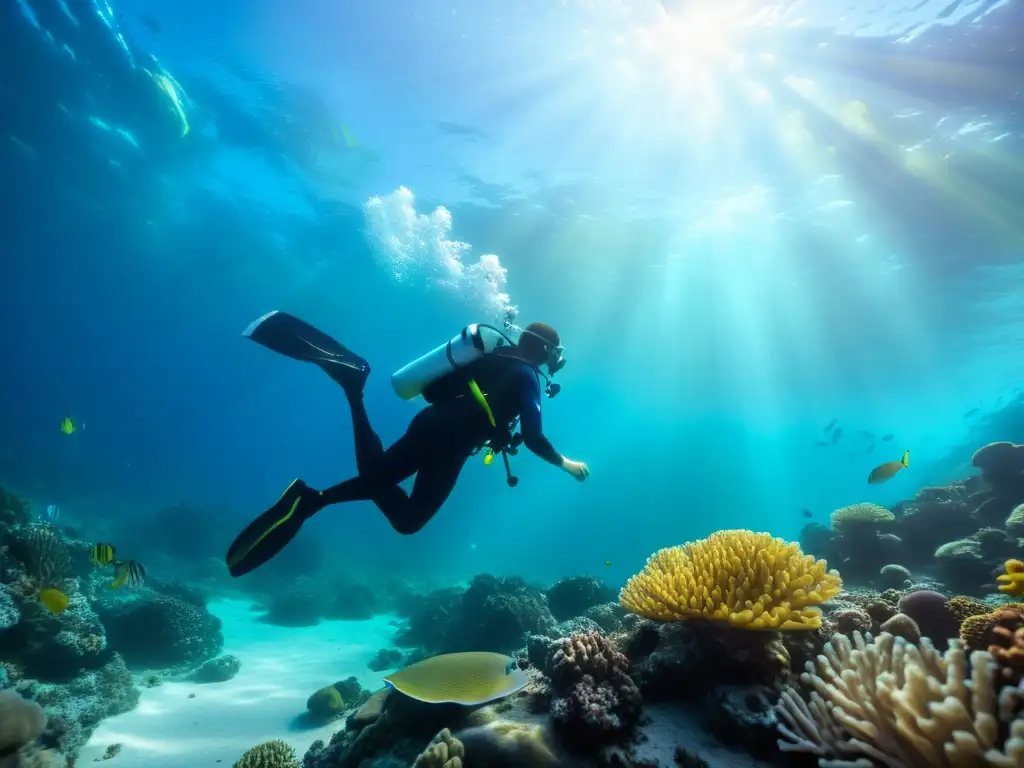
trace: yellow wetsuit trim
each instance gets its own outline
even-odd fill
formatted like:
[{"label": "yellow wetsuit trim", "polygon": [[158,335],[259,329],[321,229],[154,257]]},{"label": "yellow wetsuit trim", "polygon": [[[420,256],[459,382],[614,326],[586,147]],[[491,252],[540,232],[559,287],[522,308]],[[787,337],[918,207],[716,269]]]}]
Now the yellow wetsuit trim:
[{"label": "yellow wetsuit trim", "polygon": [[474,398],[485,412],[491,426],[496,428],[496,422],[491,409],[484,394],[480,389],[476,381],[471,379],[468,383],[469,388]]}]

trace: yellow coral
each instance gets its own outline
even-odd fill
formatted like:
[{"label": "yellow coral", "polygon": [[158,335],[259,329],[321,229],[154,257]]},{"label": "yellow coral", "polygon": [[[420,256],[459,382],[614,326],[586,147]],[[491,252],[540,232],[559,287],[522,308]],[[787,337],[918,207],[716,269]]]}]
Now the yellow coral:
[{"label": "yellow coral", "polygon": [[826,562],[802,553],[798,544],[747,530],[730,530],[715,533],[705,539],[658,551],[649,558],[643,571],[630,579],[619,595],[620,605],[634,613],[657,621],[677,621],[701,618],[724,622],[745,629],[811,630],[821,626],[820,612],[815,606],[840,593],[841,581],[838,572],[827,570]]},{"label": "yellow coral", "polygon": [[465,755],[465,750],[461,741],[453,737],[449,729],[445,728],[437,734],[429,745],[415,760],[413,768],[463,768],[463,759]]},{"label": "yellow coral", "polygon": [[1005,562],[1005,570],[1007,572],[996,577],[999,583],[998,589],[1003,592],[1015,596],[1020,596],[1024,595],[1024,562],[1014,559]]},{"label": "yellow coral", "polygon": [[892,512],[885,508],[872,503],[857,503],[834,510],[831,514],[830,521],[832,529],[840,533],[848,533],[863,530],[873,531],[885,523],[892,522],[895,518]]}]

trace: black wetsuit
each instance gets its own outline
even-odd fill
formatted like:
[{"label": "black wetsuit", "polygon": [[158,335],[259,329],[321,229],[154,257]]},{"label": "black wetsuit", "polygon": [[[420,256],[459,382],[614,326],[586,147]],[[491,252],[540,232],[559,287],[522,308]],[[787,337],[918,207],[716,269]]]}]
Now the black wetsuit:
[{"label": "black wetsuit", "polygon": [[[432,518],[448,498],[467,459],[488,440],[499,436],[515,418],[519,418],[523,444],[535,454],[554,465],[561,466],[562,457],[544,436],[542,430],[540,381],[537,372],[519,359],[492,354],[443,380],[441,386],[429,388],[423,395],[431,403],[414,417],[404,435],[386,450],[371,425],[361,396],[350,396],[358,476],[323,491],[314,512],[328,505],[359,500],[371,500],[377,505],[398,533],[415,534]],[[481,405],[472,396],[467,384],[472,378],[485,395],[499,429],[492,427]],[[412,494],[407,494],[398,484],[416,474]]]}]

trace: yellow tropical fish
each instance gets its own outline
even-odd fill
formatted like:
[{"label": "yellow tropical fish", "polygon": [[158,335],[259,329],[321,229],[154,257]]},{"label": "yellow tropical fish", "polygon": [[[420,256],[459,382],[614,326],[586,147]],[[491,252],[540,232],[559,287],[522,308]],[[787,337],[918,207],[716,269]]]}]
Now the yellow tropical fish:
[{"label": "yellow tropical fish", "polygon": [[115,546],[104,543],[97,543],[90,548],[90,561],[94,566],[105,567],[114,562],[115,556]]},{"label": "yellow tropical fish", "polygon": [[876,484],[884,482],[890,479],[903,469],[909,466],[909,450],[906,450],[901,460],[884,463],[873,469],[869,475],[868,480],[868,484]]},{"label": "yellow tropical fish", "polygon": [[487,652],[464,652],[439,655],[415,663],[384,678],[388,685],[409,697],[428,703],[455,703],[467,706],[475,706],[500,699],[515,693],[527,685],[527,677],[513,659],[502,654]]},{"label": "yellow tropical fish", "polygon": [[494,458],[494,454],[490,452],[486,452],[483,460],[485,465],[489,465],[493,463]]},{"label": "yellow tropical fish", "polygon": [[40,602],[53,614],[58,615],[65,611],[69,604],[69,598],[60,590],[53,588],[47,588],[40,591],[39,596]]},{"label": "yellow tropical fish", "polygon": [[613,563],[609,560],[604,562],[605,567],[610,567],[612,564]]},{"label": "yellow tropical fish", "polygon": [[64,434],[69,435],[75,432],[76,427],[74,423],[70,417],[64,417],[60,423],[60,429]]}]

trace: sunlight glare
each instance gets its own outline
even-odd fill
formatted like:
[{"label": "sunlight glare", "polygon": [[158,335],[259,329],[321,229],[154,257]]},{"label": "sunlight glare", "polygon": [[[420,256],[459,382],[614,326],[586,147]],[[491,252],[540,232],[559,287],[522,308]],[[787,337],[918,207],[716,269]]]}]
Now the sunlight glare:
[{"label": "sunlight glare", "polygon": [[714,71],[723,68],[735,69],[742,66],[743,58],[732,47],[730,37],[734,25],[728,15],[718,12],[704,10],[693,11],[679,18],[666,17],[659,24],[635,30],[641,49],[658,56],[675,81],[684,86],[695,82],[704,83]]}]

